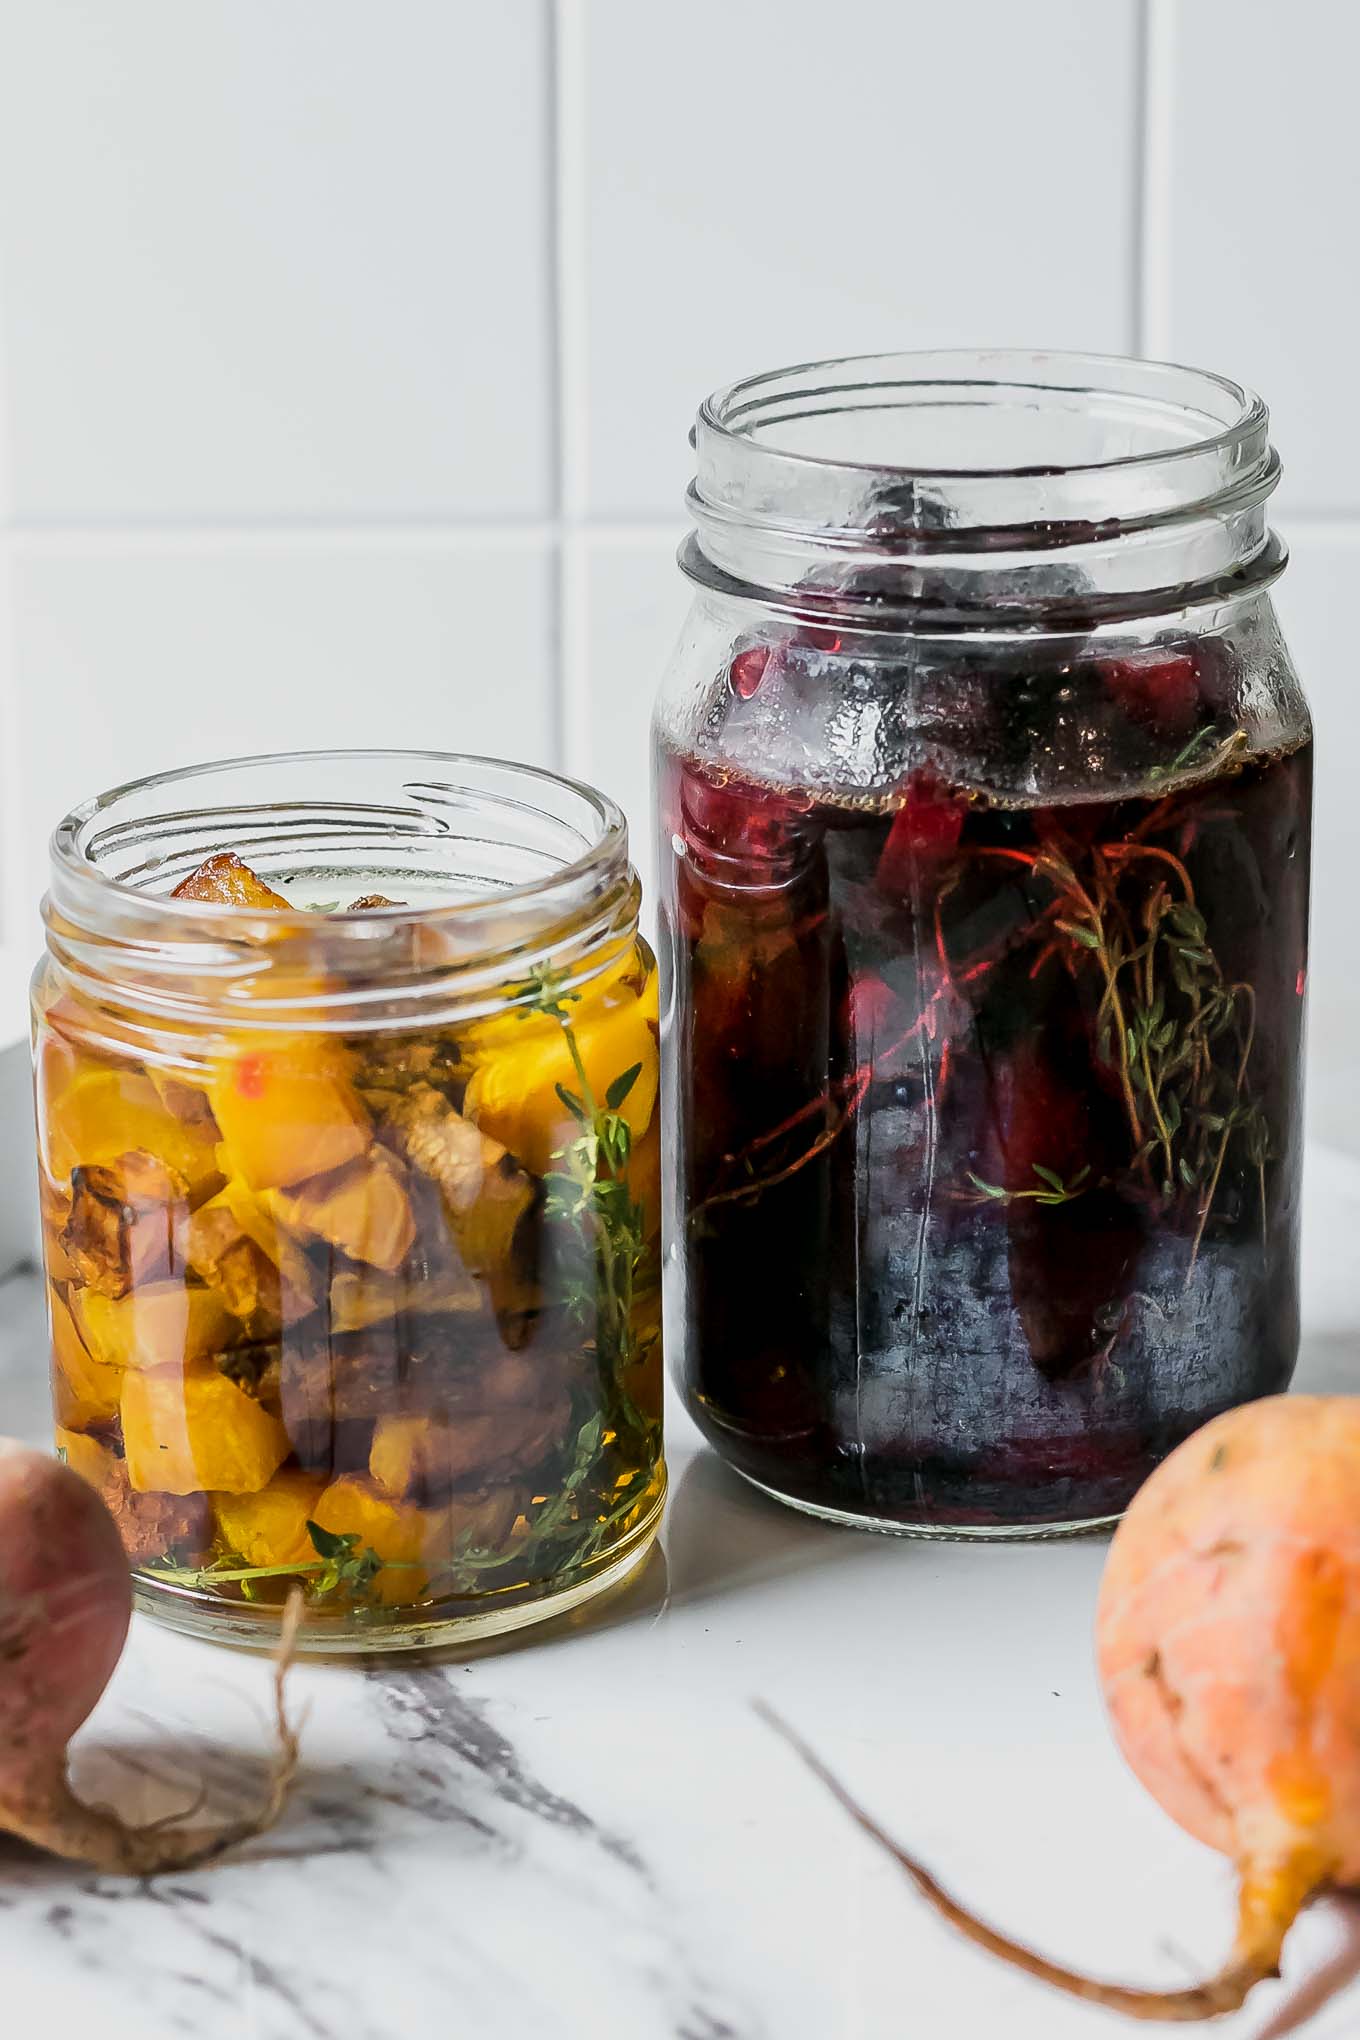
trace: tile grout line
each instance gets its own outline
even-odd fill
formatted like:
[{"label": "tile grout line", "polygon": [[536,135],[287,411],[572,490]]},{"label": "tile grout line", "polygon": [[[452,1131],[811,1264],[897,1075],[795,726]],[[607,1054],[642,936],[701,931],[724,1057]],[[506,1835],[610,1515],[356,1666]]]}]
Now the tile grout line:
[{"label": "tile grout line", "polygon": [[563,256],[561,247],[560,196],[559,24],[556,0],[538,0],[543,45],[542,109],[544,123],[542,235],[546,317],[550,494],[553,507],[549,541],[549,646],[548,657],[550,762],[559,771],[565,763],[566,741],[565,573],[562,525],[566,462],[564,421],[566,396],[563,372]]},{"label": "tile grout line", "polygon": [[1135,240],[1135,352],[1144,358],[1166,359],[1171,351],[1171,174],[1176,18],[1176,0],[1141,0],[1139,48],[1139,108],[1137,157],[1138,207]]},{"label": "tile grout line", "polygon": [[97,523],[48,521],[0,523],[0,538],[18,557],[46,557],[65,553],[98,555],[158,552],[228,554],[268,551],[309,553],[361,549],[376,552],[474,547],[515,550],[552,543],[560,525],[552,516],[511,520],[450,519],[321,521],[283,520],[192,520],[169,522]]},{"label": "tile grout line", "polygon": [[586,81],[584,0],[552,0],[553,12],[555,227],[554,231],[558,447],[558,679],[561,762],[568,771],[588,774],[590,769],[589,722],[588,560],[583,532],[588,498],[588,425],[589,421],[587,239],[585,140]]},{"label": "tile grout line", "polygon": [[1149,84],[1150,0],[1134,0],[1132,27],[1134,51],[1130,163],[1129,225],[1130,233],[1128,285],[1129,297],[1128,345],[1130,354],[1141,355],[1143,330],[1144,245],[1146,230],[1146,169]]},{"label": "tile grout line", "polygon": [[[24,867],[20,793],[23,775],[19,751],[19,672],[13,560],[7,548],[0,547],[0,955],[16,951],[25,922],[22,877]],[[3,313],[5,278],[0,272],[0,521],[11,517],[16,500],[9,376]],[[0,1009],[0,1041],[9,1029],[5,1012]]]},{"label": "tile grout line", "polygon": [[276,550],[306,552],[359,549],[381,552],[419,548],[513,550],[555,545],[566,530],[576,530],[610,544],[643,546],[672,536],[685,525],[679,513],[568,520],[556,517],[480,521],[476,519],[310,522],[266,519],[250,522],[101,523],[0,521],[0,543],[20,557],[46,557],[65,553],[136,554],[157,551],[213,554]]}]

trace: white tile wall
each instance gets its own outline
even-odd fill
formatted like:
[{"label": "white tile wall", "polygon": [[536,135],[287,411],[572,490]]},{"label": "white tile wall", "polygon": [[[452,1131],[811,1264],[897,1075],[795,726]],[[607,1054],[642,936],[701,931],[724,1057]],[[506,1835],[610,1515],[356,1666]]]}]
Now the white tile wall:
[{"label": "white tile wall", "polygon": [[[577,584],[581,613],[581,666],[587,682],[583,712],[572,719],[569,769],[625,796],[626,791],[646,787],[650,769],[649,723],[652,697],[678,637],[688,605],[689,588],[677,568],[675,555],[685,527],[677,523],[670,532],[586,537]],[[635,796],[631,802],[633,856],[650,899],[654,889],[655,861],[647,803]]]},{"label": "white tile wall", "polygon": [[582,261],[587,299],[585,501],[597,515],[667,513],[689,478],[682,427],[709,388],[765,367],[854,351],[957,344],[1059,345],[1125,351],[1132,340],[1137,81],[1135,0],[1026,0],[1019,6],[1000,0],[836,0],[687,0],[676,6],[585,0],[581,86],[585,98]]},{"label": "white tile wall", "polygon": [[477,9],[435,0],[136,0],[46,0],[0,12],[0,225],[15,508],[25,520],[141,521],[541,516],[552,485],[547,27],[537,0],[506,0]]},{"label": "white tile wall", "polygon": [[823,352],[975,341],[1106,347],[1193,359],[1257,381],[1272,401],[1287,467],[1286,524],[1296,552],[1281,604],[1318,709],[1320,756],[1313,1114],[1319,1128],[1360,1148],[1360,1085],[1354,1085],[1357,809],[1346,770],[1360,727],[1343,599],[1360,570],[1360,415],[1346,388],[1360,305],[1350,249],[1360,140],[1348,88],[1360,65],[1358,17],[1326,0],[898,0],[711,0],[384,0],[47,0],[0,9],[0,1040],[17,1025],[46,832],[67,801],[127,772],[225,750],[324,738],[464,744],[559,760],[617,792],[649,860],[645,735],[649,698],[685,604],[673,559],[695,402],[721,380]]},{"label": "white tile wall", "polygon": [[[546,545],[505,537],[497,544],[472,534],[355,540],[330,534],[222,540],[17,541],[12,573],[15,641],[21,682],[16,717],[25,809],[53,821],[88,792],[147,771],[237,753],[336,744],[410,744],[494,752],[509,747],[532,762],[551,763],[557,755],[552,560]],[[36,828],[28,836],[24,896],[34,902],[43,888],[42,845]],[[59,707],[73,702],[86,711],[74,717]]]},{"label": "white tile wall", "polygon": [[1175,196],[1161,257],[1167,277],[1165,332],[1155,342],[1174,358],[1218,364],[1266,393],[1286,468],[1280,509],[1360,515],[1360,406],[1355,399],[1357,326],[1360,322],[1360,268],[1355,261],[1355,211],[1360,199],[1360,158],[1355,111],[1355,79],[1360,70],[1360,10],[1322,0],[1182,0],[1174,16],[1164,120]]},{"label": "white tile wall", "polygon": [[1309,992],[1311,1032],[1308,1076],[1310,1121],[1319,1137],[1360,1153],[1360,911],[1356,907],[1360,869],[1360,811],[1355,762],[1360,750],[1360,664],[1356,651],[1356,613],[1350,602],[1360,588],[1360,526],[1284,522],[1293,557],[1276,596],[1286,635],[1310,696],[1316,726],[1313,915]]}]

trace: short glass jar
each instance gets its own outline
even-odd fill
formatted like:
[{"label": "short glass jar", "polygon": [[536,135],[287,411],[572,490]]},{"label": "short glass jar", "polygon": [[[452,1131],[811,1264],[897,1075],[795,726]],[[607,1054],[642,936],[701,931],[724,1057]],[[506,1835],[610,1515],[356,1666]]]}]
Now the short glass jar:
[{"label": "short glass jar", "polygon": [[1286,560],[1263,507],[1279,473],[1260,399],[1211,374],[1115,358],[947,353],[831,362],[759,377],[716,394],[699,412],[693,534],[680,555],[696,596],[654,723],[662,878],[663,1084],[678,1187],[666,1223],[671,1351],[689,1407],[711,1442],[741,1473],[793,1505],[858,1525],[928,1534],[1054,1535],[1113,1519],[1160,1457],[1218,1410],[1287,1385],[1297,1354],[1301,1093],[1310,820],[1310,722],[1267,592]]},{"label": "short glass jar", "polygon": [[592,790],[526,767],[434,753],[338,752],[228,762],[142,781],[79,807],[53,837],[47,954],[34,979],[34,1029],[41,1192],[59,1446],[106,1498],[125,1536],[140,1606],[179,1628],[240,1643],[270,1644],[292,1582],[309,1593],[303,1649],[392,1649],[502,1632],[571,1608],[625,1577],[651,1545],[663,1500],[659,1322],[659,1149],[655,960],[637,932],[639,892],[620,811]]}]

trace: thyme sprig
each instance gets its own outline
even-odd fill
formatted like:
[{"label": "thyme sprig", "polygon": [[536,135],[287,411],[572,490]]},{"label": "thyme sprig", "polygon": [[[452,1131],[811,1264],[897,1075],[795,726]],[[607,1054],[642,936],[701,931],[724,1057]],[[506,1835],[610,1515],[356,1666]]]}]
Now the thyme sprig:
[{"label": "thyme sprig", "polygon": [[274,1578],[307,1579],[307,1600],[314,1606],[342,1600],[361,1602],[370,1598],[373,1580],[383,1569],[414,1570],[414,1561],[385,1561],[370,1547],[362,1544],[357,1533],[334,1533],[309,1520],[305,1526],[317,1556],[314,1560],[247,1567],[238,1553],[225,1553],[201,1567],[182,1567],[155,1560],[146,1569],[168,1583],[201,1589],[238,1584],[245,1599],[255,1600],[257,1583]]},{"label": "thyme sprig", "polygon": [[1083,1166],[1066,1183],[1059,1173],[1043,1165],[1033,1163],[1032,1172],[1039,1180],[1037,1186],[1012,1189],[984,1180],[972,1171],[967,1172],[980,1200],[1008,1203],[1026,1200],[1048,1207],[1069,1203],[1083,1194],[1091,1174],[1090,1165]]},{"label": "thyme sprig", "polygon": [[[753,1202],[821,1156],[858,1113],[876,1073],[909,1041],[921,1035],[938,1045],[940,1087],[950,1050],[948,1004],[989,973],[1001,951],[990,945],[961,958],[949,955],[939,907],[971,862],[994,861],[1023,872],[1036,894],[1029,923],[1005,937],[1004,949],[1034,948],[1030,979],[1057,958],[1078,983],[1094,979],[1090,1025],[1095,1057],[1112,1075],[1128,1130],[1128,1174],[1148,1203],[1184,1210],[1192,1237],[1188,1282],[1233,1149],[1258,1176],[1262,1230],[1266,1225],[1266,1168],[1272,1154],[1269,1126],[1248,1078],[1257,1024],[1252,986],[1229,979],[1214,952],[1185,859],[1197,826],[1195,815],[1170,787],[1125,838],[1094,842],[1056,827],[1032,845],[962,841],[936,900],[935,941],[938,975],[933,988],[893,1040],[734,1155],[725,1157],[709,1192],[689,1213],[690,1229],[699,1235],[717,1205]],[[1002,1205],[1021,1199],[1045,1208],[1065,1204],[1092,1186],[1086,1169],[1066,1180],[1040,1168],[1036,1186],[1009,1190],[969,1172],[966,1200]],[[1197,731],[1157,777],[1195,770],[1196,785],[1235,766],[1248,741],[1240,729],[1215,742],[1216,728]]]},{"label": "thyme sprig", "polygon": [[561,975],[541,969],[517,993],[521,1018],[543,1014],[559,1023],[570,1056],[577,1089],[558,1083],[557,1096],[581,1131],[551,1158],[560,1166],[545,1174],[546,1216],[565,1222],[586,1249],[581,1270],[567,1280],[565,1302],[583,1334],[594,1339],[601,1366],[611,1377],[643,1356],[633,1325],[635,1295],[647,1254],[645,1209],[632,1193],[627,1175],[631,1154],[631,1127],[621,1111],[642,1070],[637,1062],[612,1079],[601,1103],[589,1076],[569,1010],[581,994],[564,990]]},{"label": "thyme sprig", "polygon": [[[580,1425],[573,1444],[571,1464],[557,1490],[542,1500],[512,1544],[496,1546],[478,1545],[468,1532],[456,1544],[453,1563],[431,1591],[443,1594],[465,1592],[485,1582],[483,1576],[512,1567],[516,1576],[529,1570],[558,1577],[590,1563],[643,1502],[655,1475],[650,1460],[623,1473],[601,1495],[597,1481],[608,1451],[610,1432],[598,1410]],[[575,1546],[567,1560],[551,1556],[555,1548]],[[586,1499],[594,1489],[595,1506]]]},{"label": "thyme sprig", "polygon": [[[1035,871],[1049,878],[1060,895],[1052,928],[1065,941],[1068,966],[1079,976],[1085,959],[1099,970],[1102,988],[1095,1018],[1096,1053],[1117,1075],[1130,1133],[1133,1166],[1151,1194],[1168,1203],[1186,1194],[1193,1198],[1196,1222],[1190,1265],[1193,1270],[1230,1146],[1236,1138],[1259,1177],[1263,1223],[1269,1135],[1262,1108],[1250,1096],[1246,1078],[1255,1035],[1255,996],[1250,984],[1228,981],[1210,945],[1207,926],[1183,861],[1166,848],[1134,838],[1089,849],[1080,877],[1064,845],[1049,842],[1036,860]],[[1121,889],[1125,873],[1152,865],[1156,877],[1136,908]]]}]

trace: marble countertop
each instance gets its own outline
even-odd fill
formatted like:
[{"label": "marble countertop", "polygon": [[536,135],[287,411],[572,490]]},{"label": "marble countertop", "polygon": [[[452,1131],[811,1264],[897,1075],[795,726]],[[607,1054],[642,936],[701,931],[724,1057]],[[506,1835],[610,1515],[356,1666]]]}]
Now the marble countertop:
[{"label": "marble countertop", "polygon": [[[0,1841],[0,2030],[111,2040],[401,2040],[432,2028],[473,2040],[1056,2040],[1118,2032],[1118,2018],[1056,1997],[962,1944],[934,1919],[750,1708],[758,1694],[779,1706],[885,1820],[973,1905],[1058,1956],[1132,1981],[1178,1983],[1214,1967],[1229,1937],[1231,1882],[1226,1865],[1175,1829],[1126,1773],[1100,1718],[1088,1640],[1102,1541],[1016,1547],[917,1543],[840,1531],[780,1509],[724,1471],[678,1414],[671,1427],[672,1498],[660,1550],[607,1607],[445,1663],[297,1668],[292,1696],[307,1712],[301,1782],[281,1825],[230,1862],[146,1885],[84,1874]],[[142,1819],[185,1805],[202,1783],[224,1809],[257,1781],[268,1728],[265,1666],[138,1623],[111,1690],[78,1744],[77,1784]],[[1360,1388],[1360,1165],[1320,1150],[1309,1159],[1304,1387]],[[1360,1908],[1326,1901],[1295,1930],[1283,1979],[1214,2031],[1235,2040],[1354,2040],[1360,2007]],[[46,1419],[38,1284],[30,1275],[0,1286],[0,1429],[42,1438]]]}]

